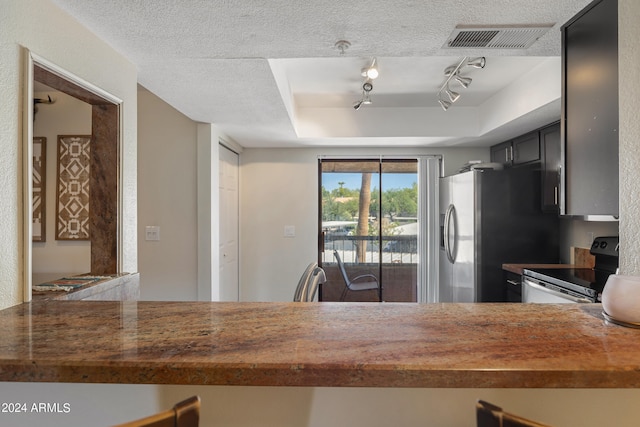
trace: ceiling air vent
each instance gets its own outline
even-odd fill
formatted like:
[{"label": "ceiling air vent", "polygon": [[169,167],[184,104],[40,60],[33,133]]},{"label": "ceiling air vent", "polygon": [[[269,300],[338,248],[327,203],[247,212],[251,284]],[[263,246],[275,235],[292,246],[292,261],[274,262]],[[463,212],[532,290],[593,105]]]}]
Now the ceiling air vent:
[{"label": "ceiling air vent", "polygon": [[530,46],[550,29],[555,24],[541,24],[537,25],[518,26],[514,25],[492,26],[476,26],[458,25],[442,48],[473,48],[496,49],[526,49]]}]

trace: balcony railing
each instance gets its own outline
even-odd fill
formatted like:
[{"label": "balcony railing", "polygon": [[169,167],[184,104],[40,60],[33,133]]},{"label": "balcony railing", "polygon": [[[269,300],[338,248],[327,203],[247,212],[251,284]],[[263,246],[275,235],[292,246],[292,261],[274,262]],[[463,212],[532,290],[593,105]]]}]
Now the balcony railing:
[{"label": "balcony railing", "polygon": [[336,263],[332,252],[337,249],[344,263],[359,263],[356,256],[358,245],[366,244],[365,259],[364,263],[376,263],[380,262],[385,263],[417,264],[418,260],[417,247],[417,236],[413,235],[394,235],[382,236],[381,242],[379,236],[356,236],[326,233],[324,240],[323,263]]}]

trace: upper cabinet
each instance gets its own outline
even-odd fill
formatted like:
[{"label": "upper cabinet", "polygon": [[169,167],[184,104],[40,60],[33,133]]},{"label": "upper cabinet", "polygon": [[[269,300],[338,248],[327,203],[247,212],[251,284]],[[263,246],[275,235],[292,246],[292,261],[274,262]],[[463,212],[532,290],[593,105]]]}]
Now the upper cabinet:
[{"label": "upper cabinet", "polygon": [[561,130],[559,123],[555,123],[540,130],[540,146],[542,154],[542,207],[545,212],[559,212],[560,190],[560,179],[562,167],[561,150]]},{"label": "upper cabinet", "polygon": [[503,143],[497,144],[490,148],[490,158],[491,162],[504,164],[505,165],[511,165],[512,161],[512,152],[513,148],[512,145],[512,141],[508,141]]},{"label": "upper cabinet", "polygon": [[505,142],[492,146],[490,150],[491,162],[501,163],[507,166],[513,166],[532,162],[540,160],[540,147],[538,131],[534,131],[516,138],[510,141]]},{"label": "upper cabinet", "polygon": [[514,165],[524,164],[540,160],[540,152],[539,135],[538,131],[534,131],[514,139],[512,143],[513,145],[513,156],[512,161]]},{"label": "upper cabinet", "polygon": [[517,137],[512,140],[495,145],[490,148],[492,162],[502,163],[507,167],[516,167],[533,163],[538,164],[541,174],[541,207],[544,212],[555,213],[559,212],[559,202],[561,198],[560,187],[560,178],[562,169],[560,123],[557,122]]},{"label": "upper cabinet", "polygon": [[618,215],[618,51],[617,0],[599,0],[592,3],[562,27],[563,98],[561,119],[564,166],[562,170],[563,200],[560,205],[560,214],[583,216],[600,215]]}]

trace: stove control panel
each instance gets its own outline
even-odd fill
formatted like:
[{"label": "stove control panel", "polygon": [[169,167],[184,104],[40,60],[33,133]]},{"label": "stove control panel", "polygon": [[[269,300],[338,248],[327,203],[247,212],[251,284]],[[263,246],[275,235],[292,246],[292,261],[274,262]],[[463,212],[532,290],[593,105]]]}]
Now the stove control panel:
[{"label": "stove control panel", "polygon": [[607,236],[605,237],[596,237],[593,242],[590,249],[590,253],[596,256],[601,255],[605,255],[617,258],[618,257],[619,243],[619,236]]}]

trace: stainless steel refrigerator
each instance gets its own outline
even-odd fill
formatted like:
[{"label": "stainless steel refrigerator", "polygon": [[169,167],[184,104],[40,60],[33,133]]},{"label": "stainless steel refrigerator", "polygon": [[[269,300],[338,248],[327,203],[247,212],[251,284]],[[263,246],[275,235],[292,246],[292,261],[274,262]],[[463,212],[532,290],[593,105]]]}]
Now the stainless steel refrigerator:
[{"label": "stainless steel refrigerator", "polygon": [[441,178],[439,192],[440,238],[438,301],[443,302],[499,302],[508,301],[506,283],[502,268],[502,263],[559,263],[559,226],[557,213],[543,213],[541,199],[541,177],[539,167],[534,165],[529,167],[510,168],[503,170],[475,170]]}]

